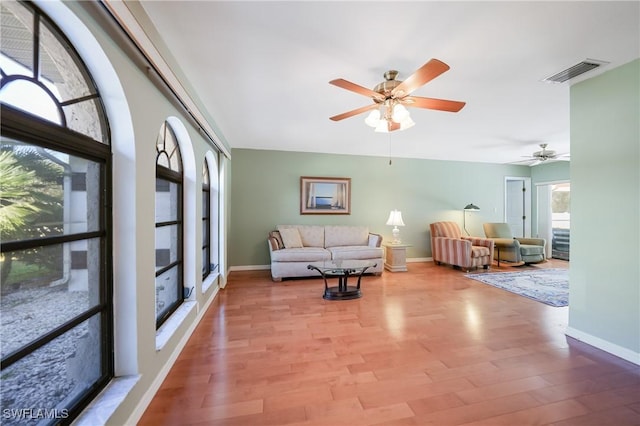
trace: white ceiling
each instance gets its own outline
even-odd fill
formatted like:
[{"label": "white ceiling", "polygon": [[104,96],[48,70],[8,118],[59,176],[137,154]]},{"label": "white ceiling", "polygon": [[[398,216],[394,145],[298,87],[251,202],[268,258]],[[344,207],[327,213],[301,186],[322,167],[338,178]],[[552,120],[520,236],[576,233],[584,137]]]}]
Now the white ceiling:
[{"label": "white ceiling", "polygon": [[[384,156],[439,159],[501,163],[518,161],[540,149],[537,144],[546,143],[558,153],[569,153],[569,83],[557,84],[540,81],[587,58],[611,63],[570,81],[571,85],[640,57],[640,1],[615,2],[456,2],[414,1],[410,2],[270,1],[142,1],[144,9],[232,148],[243,148]],[[338,77],[369,88],[382,81],[385,70],[397,69],[401,81],[433,57],[447,63],[451,69],[419,89],[413,95],[465,101],[467,105],[458,113],[410,108],[415,127],[382,135],[363,123],[366,113],[333,123],[328,117],[372,103],[370,99],[327,83]]]}]

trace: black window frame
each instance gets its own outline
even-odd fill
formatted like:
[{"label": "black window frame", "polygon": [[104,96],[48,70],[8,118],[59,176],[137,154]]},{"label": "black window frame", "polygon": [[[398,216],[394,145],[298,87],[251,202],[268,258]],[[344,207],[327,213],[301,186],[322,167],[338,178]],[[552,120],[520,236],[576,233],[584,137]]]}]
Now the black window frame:
[{"label": "black window frame", "polygon": [[[113,266],[112,252],[113,248],[112,192],[112,168],[111,135],[105,107],[97,86],[82,58],[73,45],[56,23],[30,1],[17,1],[32,14],[32,46],[33,50],[31,75],[23,74],[8,74],[1,70],[0,91],[13,81],[25,80],[45,91],[55,104],[60,118],[60,124],[46,120],[30,112],[0,102],[0,133],[6,138],[92,161],[100,165],[98,193],[99,197],[98,230],[19,240],[0,243],[0,252],[4,253],[36,247],[52,246],[60,244],[98,238],[100,254],[99,289],[99,303],[5,356],[0,362],[0,371],[9,367],[48,343],[96,315],[100,315],[100,375],[91,385],[61,407],[67,414],[66,418],[42,420],[39,424],[71,424],[115,376],[114,355]],[[43,53],[40,44],[41,30],[44,26],[56,38],[82,75],[89,93],[80,97],[59,101],[42,82],[41,61]],[[69,127],[64,107],[85,101],[95,101],[95,118],[100,128],[101,140],[94,139]]]},{"label": "black window frame", "polygon": [[211,186],[210,184],[211,180],[210,169],[208,165],[208,161],[205,158],[203,169],[202,199],[203,205],[202,210],[203,214],[202,221],[202,234],[203,238],[202,245],[202,252],[203,260],[202,277],[204,281],[210,274],[212,269],[211,264]]},{"label": "black window frame", "polygon": [[[155,271],[155,278],[172,269],[177,268],[176,300],[160,317],[156,317],[156,329],[160,328],[181,305],[184,301],[184,222],[183,218],[184,192],[184,177],[182,171],[182,158],[177,138],[169,123],[165,121],[163,141],[166,140],[166,132],[170,132],[176,145],[175,148],[178,153],[179,159],[180,171],[175,171],[157,163],[161,155],[166,154],[166,151],[157,151],[157,141],[156,144],[156,181],[160,179],[177,185],[177,205],[176,220],[156,222],[155,227],[156,229],[167,226],[172,226],[177,225],[178,229],[177,252],[176,260]],[[154,195],[157,196],[157,190]]]},{"label": "black window frame", "polygon": [[0,252],[4,254],[9,252],[37,247],[51,246],[69,242],[99,238],[101,255],[99,292],[100,296],[100,304],[91,308],[4,357],[0,362],[0,371],[7,368],[93,316],[101,315],[101,375],[97,381],[67,408],[69,417],[57,420],[62,424],[68,424],[79,415],[110,381],[114,377],[113,296],[112,253],[113,247],[111,233],[106,230],[112,229],[111,201],[112,197],[111,146],[96,141],[84,135],[6,105],[1,103],[0,112],[2,119],[0,126],[2,136],[8,138],[79,157],[101,164],[99,195],[102,208],[99,213],[99,229],[95,231],[75,233],[34,239],[4,242],[0,246]]}]

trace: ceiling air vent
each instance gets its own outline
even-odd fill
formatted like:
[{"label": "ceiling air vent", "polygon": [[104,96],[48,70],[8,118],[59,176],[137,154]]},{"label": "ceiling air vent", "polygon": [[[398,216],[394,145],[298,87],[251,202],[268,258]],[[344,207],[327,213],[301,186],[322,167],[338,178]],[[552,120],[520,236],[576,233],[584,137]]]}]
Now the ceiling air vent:
[{"label": "ceiling air vent", "polygon": [[597,68],[601,66],[609,63],[609,62],[597,60],[589,59],[585,59],[585,60],[564,70],[544,79],[542,81],[557,83],[562,83],[574,78],[582,74]]}]

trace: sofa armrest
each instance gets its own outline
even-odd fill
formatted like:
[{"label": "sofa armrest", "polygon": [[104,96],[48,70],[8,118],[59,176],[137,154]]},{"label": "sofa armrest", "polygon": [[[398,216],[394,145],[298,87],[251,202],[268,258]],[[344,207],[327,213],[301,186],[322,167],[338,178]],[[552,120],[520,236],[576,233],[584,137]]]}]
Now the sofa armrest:
[{"label": "sofa armrest", "polygon": [[369,233],[368,246],[371,247],[380,247],[382,242],[383,238],[380,234]]},{"label": "sofa armrest", "polygon": [[547,244],[546,243],[545,239],[539,238],[516,238],[516,239],[520,244],[531,245],[545,246]]},{"label": "sofa armrest", "polygon": [[495,240],[486,238],[476,237],[461,237],[465,240],[470,241],[473,246],[482,246],[490,248],[492,248],[494,245]]}]

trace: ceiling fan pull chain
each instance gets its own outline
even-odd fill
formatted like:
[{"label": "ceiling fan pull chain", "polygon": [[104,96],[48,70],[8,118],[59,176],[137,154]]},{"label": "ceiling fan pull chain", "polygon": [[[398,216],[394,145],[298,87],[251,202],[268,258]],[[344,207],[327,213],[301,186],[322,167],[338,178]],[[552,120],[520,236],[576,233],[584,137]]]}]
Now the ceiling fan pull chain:
[{"label": "ceiling fan pull chain", "polygon": [[391,132],[389,132],[388,135],[389,153],[389,166],[393,165],[392,164],[391,151]]}]

